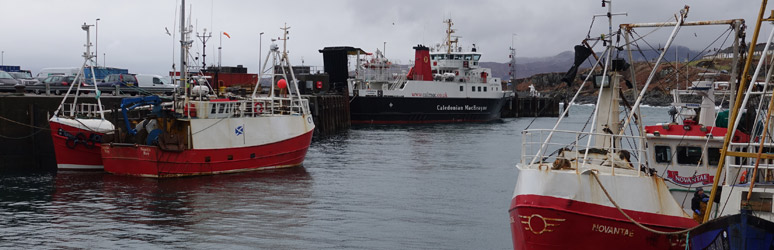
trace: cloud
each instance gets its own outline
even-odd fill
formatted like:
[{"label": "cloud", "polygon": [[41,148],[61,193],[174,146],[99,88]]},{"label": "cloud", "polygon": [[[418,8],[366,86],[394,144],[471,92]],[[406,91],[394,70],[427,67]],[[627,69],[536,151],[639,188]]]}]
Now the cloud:
[{"label": "cloud", "polygon": [[[606,13],[599,0],[510,1],[504,0],[465,1],[457,0],[411,1],[407,0],[385,1],[334,0],[324,1],[300,0],[275,1],[270,4],[261,1],[213,0],[188,0],[186,12],[192,13],[191,23],[199,33],[205,28],[214,33],[207,45],[207,65],[217,64],[221,32],[226,30],[233,38],[222,40],[222,65],[244,65],[253,73],[258,65],[259,43],[263,46],[262,55],[267,56],[270,39],[281,36],[280,27],[286,23],[292,27],[288,44],[292,63],[322,66],[322,56],[317,50],[327,46],[355,46],[370,51],[387,47],[387,57],[406,64],[413,56],[412,47],[418,44],[432,45],[443,41],[445,28],[444,19],[452,18],[462,45],[467,48],[476,43],[485,61],[505,62],[513,39],[519,57],[553,56],[579,43],[588,33],[592,15]],[[158,1],[146,0],[124,1],[74,0],[66,1],[22,1],[0,0],[0,21],[3,25],[0,46],[6,64],[17,65],[36,71],[45,67],[79,66],[86,34],[79,28],[83,23],[94,24],[99,17],[99,51],[100,65],[105,58],[108,65],[129,68],[131,72],[165,74],[171,69],[173,53],[179,53],[179,33],[174,39],[166,34],[165,27],[172,33],[178,30],[179,1]],[[615,23],[654,22],[666,21],[685,5],[692,6],[687,20],[707,20],[745,18],[751,26],[760,5],[754,1],[652,0],[648,1],[617,1],[613,3],[614,12],[628,12],[627,16],[616,17]],[[675,42],[699,51],[717,37],[726,27],[715,27],[682,34]],[[607,30],[604,18],[598,18],[590,35],[597,36]],[[665,41],[669,28],[649,35],[655,46]],[[195,43],[191,53],[201,52],[201,43],[194,37]],[[260,42],[259,32],[265,32]]]}]

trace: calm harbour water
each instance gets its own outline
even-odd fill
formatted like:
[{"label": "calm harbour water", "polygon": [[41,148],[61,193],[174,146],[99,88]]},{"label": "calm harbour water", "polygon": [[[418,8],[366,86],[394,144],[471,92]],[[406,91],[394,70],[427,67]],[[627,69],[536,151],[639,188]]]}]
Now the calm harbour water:
[{"label": "calm harbour water", "polygon": [[[27,248],[155,249],[176,248],[215,249],[512,249],[507,212],[517,174],[515,165],[519,160],[522,130],[532,122],[533,118],[516,118],[485,124],[426,125],[420,126],[362,126],[336,136],[316,139],[311,146],[303,167],[236,174],[158,180],[154,179],[116,176],[100,172],[4,173],[0,176],[0,248],[22,249]],[[577,129],[585,123],[594,107],[582,105],[568,117],[563,127]],[[666,122],[666,108],[643,108],[645,121]],[[557,118],[537,118],[530,128],[550,128]]]}]

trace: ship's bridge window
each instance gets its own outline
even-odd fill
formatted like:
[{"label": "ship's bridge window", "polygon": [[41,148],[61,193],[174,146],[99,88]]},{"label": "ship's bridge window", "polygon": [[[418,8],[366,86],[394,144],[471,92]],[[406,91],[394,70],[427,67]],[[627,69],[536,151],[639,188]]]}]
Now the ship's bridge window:
[{"label": "ship's bridge window", "polygon": [[474,61],[478,61],[480,59],[481,55],[479,54],[475,54],[474,56],[473,54],[473,59]]},{"label": "ship's bridge window", "polygon": [[715,148],[710,147],[708,150],[707,154],[708,156],[708,164],[711,166],[717,166],[719,162],[720,156],[720,148]]},{"label": "ship's bridge window", "polygon": [[462,60],[462,55],[454,55],[454,59],[457,60]]},{"label": "ship's bridge window", "polygon": [[702,151],[701,147],[678,146],[677,149],[677,164],[697,164],[701,162]]},{"label": "ship's bridge window", "polygon": [[670,146],[655,146],[655,158],[656,162],[661,163],[671,163],[672,159],[671,148]]},{"label": "ship's bridge window", "polygon": [[464,58],[464,60],[471,60],[472,59],[472,55],[465,55]]}]

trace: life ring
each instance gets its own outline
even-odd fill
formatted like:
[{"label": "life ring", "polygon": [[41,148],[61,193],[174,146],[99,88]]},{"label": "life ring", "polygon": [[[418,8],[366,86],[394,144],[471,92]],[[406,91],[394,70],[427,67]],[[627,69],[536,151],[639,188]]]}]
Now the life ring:
[{"label": "life ring", "polygon": [[740,180],[740,182],[738,183],[743,184],[747,182],[746,178],[748,173],[748,171],[746,169],[741,173]]},{"label": "life ring", "polygon": [[254,109],[253,109],[255,113],[256,108],[258,111],[258,113],[263,113],[263,104],[261,102],[257,102],[254,105]]}]

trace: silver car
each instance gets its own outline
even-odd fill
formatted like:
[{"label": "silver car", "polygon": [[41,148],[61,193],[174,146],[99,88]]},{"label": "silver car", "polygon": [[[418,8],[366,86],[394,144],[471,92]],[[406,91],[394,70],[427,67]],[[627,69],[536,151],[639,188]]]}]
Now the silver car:
[{"label": "silver car", "polygon": [[35,78],[33,78],[30,72],[21,71],[19,72],[6,72],[8,73],[15,79],[23,84],[28,86],[37,84],[39,81]]},{"label": "silver car", "polygon": [[15,79],[8,73],[4,71],[0,71],[0,86],[13,86],[19,84],[19,83],[20,82]]}]

